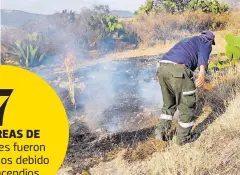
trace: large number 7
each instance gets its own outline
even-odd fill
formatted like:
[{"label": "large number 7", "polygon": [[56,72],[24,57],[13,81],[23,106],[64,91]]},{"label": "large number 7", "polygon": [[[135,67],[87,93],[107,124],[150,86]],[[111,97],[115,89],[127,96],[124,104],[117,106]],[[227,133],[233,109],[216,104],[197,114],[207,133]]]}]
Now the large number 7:
[{"label": "large number 7", "polygon": [[3,121],[4,113],[7,103],[13,91],[13,89],[0,89],[0,97],[3,96],[7,97],[7,98],[2,105],[1,107],[0,105],[0,126],[4,125],[3,124]]}]

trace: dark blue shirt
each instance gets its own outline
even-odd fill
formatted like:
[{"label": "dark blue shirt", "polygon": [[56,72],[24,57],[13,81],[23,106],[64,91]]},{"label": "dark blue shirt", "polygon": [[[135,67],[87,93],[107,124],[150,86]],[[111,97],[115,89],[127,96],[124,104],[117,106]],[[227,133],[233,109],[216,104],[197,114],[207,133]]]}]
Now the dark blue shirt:
[{"label": "dark blue shirt", "polygon": [[195,36],[188,38],[184,39],[179,42],[163,56],[162,60],[167,60],[172,61],[179,64],[186,64],[184,65],[194,71],[195,69],[201,65],[204,65],[207,71],[209,56],[212,50],[212,45],[208,39],[203,36]]}]

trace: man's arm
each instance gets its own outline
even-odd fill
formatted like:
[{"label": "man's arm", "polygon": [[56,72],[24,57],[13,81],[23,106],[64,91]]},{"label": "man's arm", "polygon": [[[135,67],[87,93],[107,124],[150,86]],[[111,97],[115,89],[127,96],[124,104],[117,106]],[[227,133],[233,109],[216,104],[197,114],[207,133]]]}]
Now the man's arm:
[{"label": "man's arm", "polygon": [[206,71],[208,68],[208,62],[210,54],[212,50],[212,46],[210,42],[206,42],[208,43],[202,43],[199,49],[198,56],[198,67],[200,68],[201,65],[203,65]]},{"label": "man's arm", "polygon": [[205,75],[206,71],[208,68],[208,62],[210,54],[212,50],[212,45],[209,43],[203,43],[200,48],[199,50],[198,57],[198,66],[200,70],[197,80],[195,82],[196,87],[200,88],[201,87],[204,85],[205,81]]}]

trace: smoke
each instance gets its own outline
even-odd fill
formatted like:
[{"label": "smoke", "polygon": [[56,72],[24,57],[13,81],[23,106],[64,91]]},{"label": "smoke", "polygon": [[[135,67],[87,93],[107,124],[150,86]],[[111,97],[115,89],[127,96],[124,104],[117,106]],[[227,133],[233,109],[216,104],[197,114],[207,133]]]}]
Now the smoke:
[{"label": "smoke", "polygon": [[151,107],[153,106],[156,107],[154,106],[158,106],[160,107],[162,103],[163,105],[162,98],[161,89],[158,83],[159,82],[152,80],[154,81],[146,82],[142,82],[142,85],[140,91],[141,96],[143,100],[143,103]]},{"label": "smoke", "polygon": [[[74,73],[75,90],[79,92],[75,100],[77,104],[77,116],[83,116],[84,120],[93,131],[100,128],[113,133],[124,129],[124,124],[131,125],[130,120],[134,123],[137,113],[143,112],[145,108],[160,108],[162,103],[161,98],[161,91],[157,82],[153,80],[156,72],[155,61],[145,63],[145,59],[133,59],[117,61],[111,61],[77,69]],[[86,50],[90,50],[95,47],[95,32],[91,33],[92,44],[89,44],[88,36],[89,32],[85,24],[88,20],[88,15],[85,20],[81,20],[76,23],[69,21],[70,14],[55,14],[29,23],[23,27],[24,32],[28,33],[37,31],[41,37],[39,44],[41,52],[45,52],[49,54],[44,62],[45,66],[37,67],[31,70],[39,75],[51,84],[62,100],[69,114],[74,110],[67,107],[67,93],[68,78],[63,66],[59,68],[59,64],[63,64],[67,52],[71,51],[74,56],[81,62]],[[84,90],[77,88],[80,83],[84,84]],[[107,43],[104,48],[110,46]],[[108,47],[106,50],[110,50]]]},{"label": "smoke", "polygon": [[84,117],[84,120],[92,130],[96,130],[100,128],[112,133],[118,132],[122,130],[126,127],[124,123],[130,124],[128,120],[134,121],[135,117],[135,114],[142,112],[146,108],[150,109],[157,108],[161,109],[162,100],[160,87],[157,81],[153,79],[155,75],[155,65],[150,67],[144,67],[139,68],[136,63],[136,60],[132,59],[133,60],[111,61],[91,66],[78,72],[78,77],[85,85],[85,89],[78,101],[82,104],[82,109]]},{"label": "smoke", "polygon": [[161,106],[162,102],[162,97],[160,85],[156,79],[156,67],[155,62],[152,66],[144,68],[143,71],[142,69],[138,75],[139,83],[140,95],[144,104],[151,107]]},{"label": "smoke", "polygon": [[88,79],[86,91],[85,93],[87,97],[84,102],[84,113],[85,113],[87,117],[85,119],[86,121],[93,130],[93,128],[97,129],[98,125],[101,120],[101,116],[102,112],[114,103],[116,93],[114,89],[115,88],[113,76],[114,74],[113,70],[114,68],[114,64],[109,63],[105,63],[107,64],[102,65],[96,69],[94,69],[89,73],[87,77]]},{"label": "smoke", "polygon": [[[83,120],[91,130],[114,133],[133,128],[137,129],[143,127],[137,122],[140,120],[151,120],[151,115],[145,116],[144,111],[156,113],[154,117],[158,117],[162,104],[161,88],[160,87],[158,81],[154,80],[156,73],[156,68],[154,60],[150,62],[151,66],[149,66],[139,58],[140,59],[132,59],[117,61],[111,61],[100,63],[86,67],[80,68],[74,72],[75,84],[75,90],[78,92],[75,100],[77,104],[77,112],[72,112],[76,110],[67,107],[67,96],[62,95],[68,88],[68,83],[66,75],[62,72],[58,74],[54,71],[49,71],[49,68],[36,68],[32,70],[49,82],[51,81],[54,88],[64,103],[68,113],[78,117],[82,115]],[[77,87],[82,84],[84,85],[84,89],[78,88]],[[141,65],[139,68],[139,61]],[[140,119],[139,117],[144,117]]]}]

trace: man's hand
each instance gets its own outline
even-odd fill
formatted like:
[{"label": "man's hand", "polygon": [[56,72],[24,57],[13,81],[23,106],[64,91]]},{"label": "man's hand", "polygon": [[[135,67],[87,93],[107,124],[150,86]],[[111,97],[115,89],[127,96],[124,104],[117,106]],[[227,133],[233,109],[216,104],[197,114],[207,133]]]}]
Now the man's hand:
[{"label": "man's hand", "polygon": [[205,73],[201,72],[200,71],[197,80],[196,78],[195,84],[197,88],[200,88],[204,85],[205,81]]},{"label": "man's hand", "polygon": [[200,71],[198,77],[195,82],[195,86],[198,88],[200,88],[204,85],[205,81],[205,68],[202,64],[200,67]]}]

